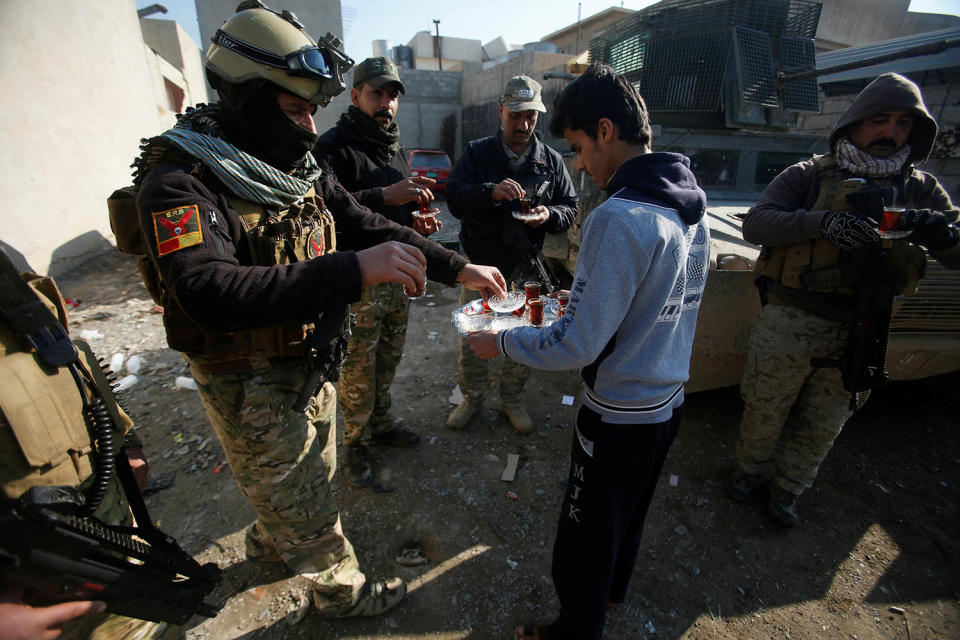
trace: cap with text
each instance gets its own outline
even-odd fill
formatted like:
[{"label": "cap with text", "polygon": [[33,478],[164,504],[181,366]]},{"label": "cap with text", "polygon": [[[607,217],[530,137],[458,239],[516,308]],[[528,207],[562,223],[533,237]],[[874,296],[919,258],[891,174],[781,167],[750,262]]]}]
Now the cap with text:
[{"label": "cap with text", "polygon": [[405,87],[399,76],[398,69],[394,62],[383,56],[366,58],[356,66],[353,78],[353,84],[355,88],[365,83],[374,88],[379,88],[389,83],[398,83],[400,93],[405,95]]},{"label": "cap with text", "polygon": [[500,101],[506,108],[512,111],[527,111],[534,110],[542,113],[547,112],[541,100],[541,85],[531,78],[521,74],[510,79],[507,83]]}]

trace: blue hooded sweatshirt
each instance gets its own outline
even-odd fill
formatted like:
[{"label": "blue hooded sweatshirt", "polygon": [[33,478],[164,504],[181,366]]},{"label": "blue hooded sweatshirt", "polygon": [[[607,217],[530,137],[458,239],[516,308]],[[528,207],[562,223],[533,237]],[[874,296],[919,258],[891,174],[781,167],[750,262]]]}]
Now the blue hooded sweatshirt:
[{"label": "blue hooded sweatshirt", "polygon": [[606,423],[649,424],[669,420],[673,410],[684,402],[683,384],[689,377],[689,365],[697,316],[710,264],[709,232],[705,215],[706,197],[689,168],[689,159],[680,154],[659,152],[639,155],[622,164],[606,186],[610,197],[590,214],[584,228],[566,316],[545,328],[519,327],[498,334],[498,351],[516,361],[534,368],[553,370],[580,368],[585,387],[583,403],[600,414]]}]

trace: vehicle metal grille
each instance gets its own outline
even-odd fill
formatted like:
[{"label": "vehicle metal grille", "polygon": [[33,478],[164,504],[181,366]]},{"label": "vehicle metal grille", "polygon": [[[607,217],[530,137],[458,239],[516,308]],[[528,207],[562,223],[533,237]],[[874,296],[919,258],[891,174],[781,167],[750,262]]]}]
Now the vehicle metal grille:
[{"label": "vehicle metal grille", "polygon": [[647,54],[649,69],[656,69],[655,73],[642,74],[636,85],[643,96],[649,110],[694,111],[717,111],[720,107],[723,73],[729,53],[730,43],[726,34],[704,34],[695,36],[684,36],[650,42]]},{"label": "vehicle metal grille", "polygon": [[891,333],[904,335],[915,334],[925,335],[936,334],[960,334],[960,270],[948,269],[928,257],[927,272],[915,295],[906,298],[891,320]]},{"label": "vehicle metal grille", "polygon": [[778,107],[774,81],[773,54],[769,35],[765,32],[736,26],[735,30],[736,60],[739,87],[743,101],[747,103],[773,107]]},{"label": "vehicle metal grille", "polygon": [[[609,64],[639,89],[651,111],[717,112],[723,109],[725,85],[737,81],[743,102],[774,108],[780,106],[785,97],[776,95],[775,70],[789,64],[790,68],[812,68],[814,61],[812,43],[820,16],[821,4],[814,0],[664,0],[633,15],[594,38],[590,45],[590,61]],[[810,103],[809,88],[791,89],[789,102],[807,110],[817,110],[816,83]],[[737,55],[735,70],[727,66],[732,52]],[[728,68],[738,77],[729,78]]]},{"label": "vehicle metal grille", "polygon": [[[813,70],[815,66],[814,42],[811,38],[784,35],[779,41],[782,64],[782,71],[787,74],[799,73]],[[812,112],[819,112],[818,86],[815,78],[809,78],[789,82],[784,85],[782,95],[784,108]]]}]

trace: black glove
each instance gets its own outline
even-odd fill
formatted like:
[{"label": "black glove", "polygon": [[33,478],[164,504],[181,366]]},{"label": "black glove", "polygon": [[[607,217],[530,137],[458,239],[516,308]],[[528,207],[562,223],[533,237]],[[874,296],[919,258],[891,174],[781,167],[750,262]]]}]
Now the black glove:
[{"label": "black glove", "polygon": [[843,250],[852,250],[866,244],[879,241],[879,236],[874,227],[874,223],[869,219],[853,213],[844,211],[833,211],[827,213],[823,218],[820,225],[820,230],[822,237],[832,244]]},{"label": "black glove", "polygon": [[948,217],[942,212],[925,209],[908,209],[901,214],[898,229],[913,230],[911,240],[923,245],[932,250],[942,250],[954,247],[960,239],[960,230],[950,224]]}]

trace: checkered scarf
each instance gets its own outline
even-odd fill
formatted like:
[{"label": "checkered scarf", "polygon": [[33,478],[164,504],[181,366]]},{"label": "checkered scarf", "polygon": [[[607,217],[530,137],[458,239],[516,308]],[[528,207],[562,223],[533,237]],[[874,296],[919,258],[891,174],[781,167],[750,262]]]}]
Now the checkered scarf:
[{"label": "checkered scarf", "polygon": [[192,110],[180,117],[175,127],[161,134],[160,138],[200,161],[237,197],[270,206],[285,208],[300,201],[322,172],[311,154],[307,153],[293,175],[287,174],[243,151],[222,139],[216,118],[219,112],[218,106],[206,106]]},{"label": "checkered scarf", "polygon": [[910,155],[911,149],[910,144],[905,144],[894,154],[887,158],[878,158],[858,148],[846,138],[840,138],[836,145],[835,154],[838,165],[842,168],[857,176],[870,177],[882,177],[899,173]]}]

